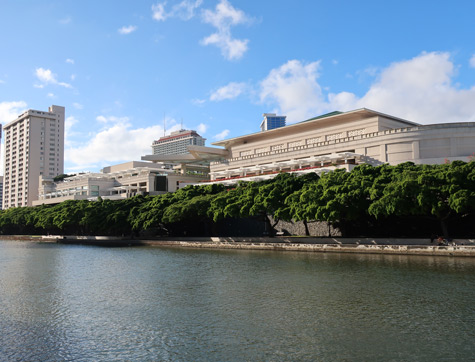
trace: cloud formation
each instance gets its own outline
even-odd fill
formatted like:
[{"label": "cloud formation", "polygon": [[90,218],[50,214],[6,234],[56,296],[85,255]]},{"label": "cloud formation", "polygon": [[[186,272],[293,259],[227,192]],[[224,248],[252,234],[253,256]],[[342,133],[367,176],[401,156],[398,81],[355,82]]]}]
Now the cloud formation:
[{"label": "cloud formation", "polygon": [[68,16],[59,20],[59,23],[63,25],[67,25],[67,24],[71,23],[72,19],[70,16]]},{"label": "cloud formation", "polygon": [[305,64],[297,60],[292,60],[278,68],[272,70],[266,78],[260,83],[260,98],[262,102],[279,107],[281,113],[288,116],[289,123],[307,119],[311,117],[335,110],[346,111],[361,108],[368,108],[424,124],[463,121],[475,121],[475,85],[467,89],[460,89],[453,81],[456,74],[456,67],[450,59],[450,54],[445,52],[425,52],[413,58],[393,63],[376,73],[377,77],[366,93],[360,97],[353,93],[349,92],[332,93],[324,94],[318,80],[319,62]]},{"label": "cloud formation", "polygon": [[35,73],[36,76],[41,83],[42,84],[35,84],[34,86],[38,88],[42,88],[47,85],[49,84],[58,85],[67,88],[72,88],[72,85],[68,83],[58,81],[57,78],[56,74],[55,74],[49,69],[40,68],[36,68]]},{"label": "cloud formation", "polygon": [[216,32],[201,40],[202,45],[214,45],[220,48],[222,55],[229,60],[235,60],[241,58],[248,49],[249,39],[236,39],[232,37],[231,31],[231,27],[241,24],[248,23],[250,20],[248,16],[241,10],[235,8],[226,0],[221,0],[216,6],[214,11],[208,9],[203,11],[202,16],[203,22],[211,25],[216,28]]},{"label": "cloud formation", "polygon": [[72,143],[70,139],[75,134],[73,133],[72,133],[71,129],[78,121],[74,116],[70,116],[65,119],[65,145],[66,147],[71,146]]},{"label": "cloud formation", "polygon": [[[79,121],[73,116],[67,118],[65,128],[65,164],[66,172],[70,172],[79,170],[84,171],[100,168],[114,163],[125,162],[133,160],[140,160],[143,155],[151,154],[152,150],[151,145],[154,140],[164,135],[164,130],[161,125],[157,125],[141,128],[134,128],[129,118],[130,117],[106,116],[101,115],[95,118],[103,124],[103,128],[97,132],[90,134],[86,136],[72,131],[71,128]],[[182,127],[175,119],[167,118],[167,124],[166,135],[178,130]],[[197,129],[202,131],[206,130],[207,126],[201,123]]]},{"label": "cloud formation", "polygon": [[202,123],[200,123],[197,127],[196,129],[199,134],[202,135],[206,133],[208,126],[206,124]]},{"label": "cloud formation", "polygon": [[475,68],[475,54],[473,55],[472,56],[469,61],[470,66],[473,68]]},{"label": "cloud formation", "polygon": [[231,132],[227,129],[223,130],[223,131],[219,133],[214,136],[213,135],[213,139],[217,140],[218,141],[225,139],[229,134]]},{"label": "cloud formation", "polygon": [[69,58],[67,58],[66,61],[66,63],[73,64],[75,64],[75,61],[73,59]]},{"label": "cloud formation", "polygon": [[11,102],[0,102],[0,122],[4,124],[9,122],[12,121],[17,118],[17,116],[24,112],[27,108],[27,103],[23,101],[15,101]]},{"label": "cloud formation", "polygon": [[173,6],[170,11],[166,11],[165,7],[168,2],[163,2],[152,5],[152,18],[157,21],[164,21],[168,18],[177,17],[185,21],[189,20],[194,17],[196,9],[201,6],[203,0],[184,0],[179,3]]},{"label": "cloud formation", "polygon": [[129,117],[125,117],[107,116],[100,115],[96,117],[96,120],[102,123],[126,123],[129,121]]},{"label": "cloud formation", "polygon": [[137,26],[131,25],[127,26],[124,26],[118,29],[118,33],[120,34],[125,35],[129,34],[137,30]]},{"label": "cloud formation", "polygon": [[65,148],[65,161],[69,164],[69,169],[74,170],[83,170],[102,167],[109,163],[122,162],[134,160],[140,160],[141,156],[151,153],[151,146],[154,135],[158,138],[163,132],[163,128],[157,125],[144,128],[133,129],[129,121],[124,121],[110,125],[101,131],[93,135],[91,139],[87,142],[79,145],[74,143],[68,138],[69,147]]},{"label": "cloud formation", "polygon": [[325,106],[321,87],[317,81],[319,75],[320,61],[305,64],[297,60],[291,60],[278,68],[272,70],[269,74],[260,84],[260,99],[262,103],[272,104],[277,104],[283,114],[287,116],[290,122],[304,119],[311,115],[319,114]]},{"label": "cloud formation", "polygon": [[237,97],[244,92],[244,91],[246,87],[246,83],[245,83],[232,82],[227,85],[220,88],[211,94],[210,99],[212,101],[220,101],[228,99],[233,99]]}]

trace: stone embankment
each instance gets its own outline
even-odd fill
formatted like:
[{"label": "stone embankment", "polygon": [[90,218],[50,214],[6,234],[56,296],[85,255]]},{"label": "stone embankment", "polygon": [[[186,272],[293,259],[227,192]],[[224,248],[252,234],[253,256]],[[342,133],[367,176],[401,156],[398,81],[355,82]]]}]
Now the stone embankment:
[{"label": "stone embankment", "polygon": [[185,240],[181,238],[170,238],[162,240],[143,240],[139,242],[143,245],[219,249],[261,250],[276,251],[322,252],[343,253],[399,254],[410,255],[430,255],[475,257],[475,240],[465,239],[453,240],[450,245],[438,246],[435,241],[431,243],[429,239],[380,239],[366,238],[362,239],[354,238],[297,238],[293,237],[263,238],[226,238],[213,237],[209,238],[198,238]]},{"label": "stone embankment", "polygon": [[133,239],[99,236],[62,236],[50,235],[48,236],[2,236],[3,239],[28,240],[46,242],[54,242],[68,244],[81,244],[103,246],[146,246],[169,247],[186,247],[208,249],[230,249],[253,250],[282,251],[317,252],[344,253],[398,254],[409,255],[430,255],[475,257],[475,239],[454,239],[447,245],[437,245],[436,240],[424,239],[399,239],[377,238],[343,238],[339,237],[333,238],[291,237],[260,237],[250,238],[238,237],[234,238],[230,237],[166,237],[151,239]]}]

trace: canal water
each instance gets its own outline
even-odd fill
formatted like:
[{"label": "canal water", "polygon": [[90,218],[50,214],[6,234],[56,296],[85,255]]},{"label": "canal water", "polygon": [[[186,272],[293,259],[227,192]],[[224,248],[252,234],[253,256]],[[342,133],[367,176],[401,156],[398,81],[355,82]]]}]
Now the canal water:
[{"label": "canal water", "polygon": [[0,361],[302,361],[466,361],[475,359],[475,260],[467,258],[274,252],[137,247],[133,248],[107,248],[8,241],[0,241]]}]

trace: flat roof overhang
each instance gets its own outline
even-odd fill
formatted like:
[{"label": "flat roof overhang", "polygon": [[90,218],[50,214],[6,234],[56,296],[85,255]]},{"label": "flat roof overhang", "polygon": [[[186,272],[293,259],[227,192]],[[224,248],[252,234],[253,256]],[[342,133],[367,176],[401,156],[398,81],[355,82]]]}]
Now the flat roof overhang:
[{"label": "flat roof overhang", "polygon": [[369,109],[365,108],[364,108],[320,118],[318,117],[313,118],[285,126],[262,132],[263,131],[215,142],[211,145],[226,147],[233,144],[245,141],[257,140],[263,137],[268,137],[271,135],[275,135],[284,134],[292,130],[304,129],[312,127],[321,126],[323,127],[336,122],[347,122],[359,120],[372,117],[379,116],[398,121],[407,124],[408,127],[415,126],[420,126],[420,124]]},{"label": "flat roof overhang", "polygon": [[202,161],[214,161],[223,159],[228,156],[228,151],[224,149],[218,148],[209,147],[201,146],[195,146],[191,145],[193,146],[188,146],[189,154],[167,155],[146,155],[141,157],[142,160],[157,162],[189,163],[194,163]]}]

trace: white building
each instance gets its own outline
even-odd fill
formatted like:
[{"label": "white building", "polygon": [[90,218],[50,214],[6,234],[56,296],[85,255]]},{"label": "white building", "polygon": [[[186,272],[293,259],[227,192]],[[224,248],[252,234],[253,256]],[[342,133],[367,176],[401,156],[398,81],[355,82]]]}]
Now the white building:
[{"label": "white building", "polygon": [[2,209],[3,201],[3,177],[5,176],[0,176],[0,209]]},{"label": "white building", "polygon": [[53,177],[63,173],[64,161],[64,135],[65,107],[52,105],[47,111],[28,110],[4,126],[5,142],[4,169],[3,209],[19,206],[31,206],[33,201],[38,198],[38,184],[39,176]]},{"label": "white building", "polygon": [[196,131],[192,130],[186,130],[182,129],[176,132],[172,132],[169,136],[165,136],[153,142],[152,147],[154,155],[165,155],[188,154],[188,146],[193,145],[200,146],[204,146],[206,139],[202,138]]},{"label": "white building", "polygon": [[52,178],[40,177],[38,193],[40,198],[32,203],[34,207],[43,204],[56,204],[68,200],[96,200],[99,196],[105,199],[119,200],[139,195],[156,195],[174,191],[190,183],[196,183],[203,179],[203,175],[183,175],[172,170],[164,168],[163,164],[156,164],[148,162],[131,161],[126,163],[105,167],[98,173],[85,173],[66,178],[62,181],[54,182]]},{"label": "white building", "polygon": [[[211,182],[229,184],[247,180],[255,181],[273,177],[280,172],[304,173],[309,172],[321,173],[337,168],[343,168],[350,170],[357,164],[366,163],[372,165],[387,163],[394,165],[409,161],[419,164],[440,164],[456,160],[470,161],[475,151],[475,122],[466,122],[423,125],[364,108],[347,112],[335,112],[264,132],[258,132],[216,142],[212,144],[221,148],[189,146],[190,155],[182,162],[210,161],[210,170]],[[153,155],[142,158],[152,161],[164,161]]]}]

